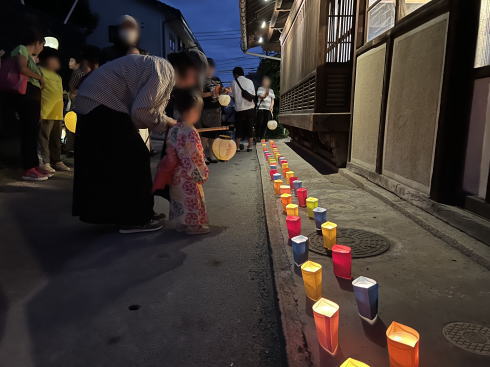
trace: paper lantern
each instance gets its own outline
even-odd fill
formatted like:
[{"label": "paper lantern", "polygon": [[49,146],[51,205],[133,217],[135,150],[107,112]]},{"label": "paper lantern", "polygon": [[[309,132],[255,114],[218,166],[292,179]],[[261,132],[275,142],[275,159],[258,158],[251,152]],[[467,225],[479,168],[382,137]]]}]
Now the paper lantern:
[{"label": "paper lantern", "polygon": [[276,151],[275,153],[274,151],[274,156],[276,160],[278,160],[280,156],[280,153]]},{"label": "paper lantern", "polygon": [[64,122],[65,126],[70,132],[75,133],[76,131],[77,118],[77,114],[73,111],[68,111],[70,112],[67,112],[64,118]]},{"label": "paper lantern", "polygon": [[273,179],[274,181],[277,180],[281,180],[281,185],[282,183],[282,174],[280,173],[276,173],[273,175]]},{"label": "paper lantern", "polygon": [[306,188],[300,187],[302,188],[300,188],[296,190],[296,194],[298,199],[298,203],[300,207],[306,207],[306,201],[308,194],[308,192]]},{"label": "paper lantern", "polygon": [[313,209],[315,224],[316,230],[321,233],[322,229],[321,230],[321,225],[326,222],[327,222],[327,209],[319,207]]},{"label": "paper lantern", "polygon": [[293,175],[295,174],[294,171],[287,171],[286,174],[286,178],[288,183],[290,182],[290,178],[295,176]]},{"label": "paper lantern", "polygon": [[299,267],[308,260],[308,250],[309,252],[308,243],[308,237],[302,235],[298,235],[298,236],[291,238],[292,251],[294,264],[297,267]]},{"label": "paper lantern", "polygon": [[362,317],[368,320],[373,320],[377,317],[378,309],[378,293],[379,287],[378,283],[374,280],[363,276],[359,276],[361,277],[356,278],[352,283],[357,305],[359,314]]},{"label": "paper lantern", "polygon": [[313,210],[314,208],[318,207],[318,199],[313,197],[308,197],[306,200],[307,213],[309,218],[312,219],[314,219],[314,215]]},{"label": "paper lantern", "polygon": [[288,238],[290,239],[294,237],[299,236],[301,233],[301,218],[298,216],[287,216],[286,218],[286,222],[288,233]]},{"label": "paper lantern", "polygon": [[276,169],[277,171],[277,165],[275,164],[270,164],[269,167],[269,169]]},{"label": "paper lantern", "polygon": [[291,190],[289,185],[281,185],[280,188],[280,194],[285,194],[283,193],[291,194]]},{"label": "paper lantern", "polygon": [[282,185],[283,181],[280,179],[274,179],[274,191],[276,195],[279,195],[280,193],[280,186]]},{"label": "paper lantern", "polygon": [[229,95],[223,94],[221,95],[219,95],[218,100],[219,104],[224,107],[225,107],[229,105],[231,101],[231,97]]},{"label": "paper lantern", "polygon": [[386,332],[388,348],[390,367],[419,367],[419,344],[420,334],[415,330],[402,324],[393,321]]},{"label": "paper lantern", "polygon": [[351,279],[352,257],[351,249],[349,246],[339,245],[337,244],[332,247],[332,256],[333,268],[335,276],[345,279]]},{"label": "paper lantern", "polygon": [[269,172],[271,180],[272,182],[274,179],[274,175],[278,173],[277,170],[278,169],[270,169]]},{"label": "paper lantern", "polygon": [[280,160],[281,166],[281,168],[283,172],[283,175],[286,176],[286,172],[290,171],[289,170],[289,167],[287,162],[283,162],[282,164]]},{"label": "paper lantern", "polygon": [[301,267],[301,271],[305,289],[306,296],[310,299],[316,301],[320,299],[322,294],[322,266],[319,264],[312,261],[306,261]]},{"label": "paper lantern", "polygon": [[212,150],[215,156],[219,160],[224,161],[228,161],[235,156],[237,148],[236,144],[230,136],[225,135],[221,135],[215,139],[212,145]]},{"label": "paper lantern", "polygon": [[287,159],[283,156],[279,156],[278,160],[280,164],[284,163],[288,163]]},{"label": "paper lantern", "polygon": [[286,207],[286,212],[288,216],[299,216],[299,212],[298,205],[296,204],[288,204]]},{"label": "paper lantern", "polygon": [[54,49],[57,50],[59,49],[59,43],[58,39],[54,37],[48,36],[49,37],[44,37],[44,41],[45,41],[44,47],[49,47]]},{"label": "paper lantern", "polygon": [[266,139],[261,139],[261,143],[266,143]]},{"label": "paper lantern", "polygon": [[352,358],[349,358],[343,362],[340,366],[341,367],[370,367],[370,366],[364,363],[359,361]]},{"label": "paper lantern", "polygon": [[338,347],[338,337],[339,315],[339,307],[336,303],[324,298],[320,298],[313,306],[313,311],[318,341],[321,347],[330,354],[335,354]]},{"label": "paper lantern", "polygon": [[336,242],[336,230],[337,226],[335,223],[331,222],[326,222],[321,225],[322,234],[323,238],[323,246],[330,251],[335,244]]},{"label": "paper lantern", "polygon": [[289,204],[291,204],[292,198],[292,196],[291,195],[287,193],[284,193],[280,195],[282,205],[283,209],[283,212],[286,213],[286,206]]},{"label": "paper lantern", "polygon": [[297,196],[297,190],[302,187],[303,182],[300,180],[297,179],[293,181],[292,180],[293,186],[294,195]]},{"label": "paper lantern", "polygon": [[269,120],[267,124],[268,129],[271,130],[275,130],[277,128],[278,124],[276,120]]},{"label": "paper lantern", "polygon": [[295,176],[291,176],[293,177],[289,177],[289,183],[292,191],[294,191],[294,186],[293,182],[297,180],[299,178]]}]

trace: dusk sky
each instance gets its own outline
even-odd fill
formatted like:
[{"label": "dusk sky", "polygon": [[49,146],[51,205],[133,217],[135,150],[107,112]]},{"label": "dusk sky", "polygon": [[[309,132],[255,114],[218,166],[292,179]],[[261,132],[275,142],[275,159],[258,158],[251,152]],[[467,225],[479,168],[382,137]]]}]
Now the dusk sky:
[{"label": "dusk sky", "polygon": [[232,80],[231,69],[236,66],[242,66],[247,73],[247,68],[255,68],[260,60],[256,57],[244,55],[240,47],[240,28],[238,0],[164,0],[163,2],[176,8],[180,9],[192,30],[195,34],[208,57],[214,58],[217,64],[218,75],[224,83]]}]

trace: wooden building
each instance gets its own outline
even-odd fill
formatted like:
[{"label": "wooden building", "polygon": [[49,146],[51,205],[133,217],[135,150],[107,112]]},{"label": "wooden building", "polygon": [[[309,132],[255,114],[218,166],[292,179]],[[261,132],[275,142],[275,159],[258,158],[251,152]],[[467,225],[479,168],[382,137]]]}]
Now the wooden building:
[{"label": "wooden building", "polygon": [[[281,9],[283,1],[242,0],[242,29],[245,48],[256,46],[260,36],[265,48],[281,48],[281,113],[278,119],[290,129],[293,141],[337,167],[346,167],[405,198],[459,205],[490,218],[490,191],[489,187],[490,143],[490,0],[294,0],[288,9]],[[274,21],[277,11],[286,20],[278,26]],[[260,27],[265,19],[268,25],[265,30]]]}]

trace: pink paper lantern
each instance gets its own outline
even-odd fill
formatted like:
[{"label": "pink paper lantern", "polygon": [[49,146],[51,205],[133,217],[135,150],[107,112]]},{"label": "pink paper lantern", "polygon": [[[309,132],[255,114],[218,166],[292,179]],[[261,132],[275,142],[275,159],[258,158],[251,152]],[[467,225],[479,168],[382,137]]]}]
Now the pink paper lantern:
[{"label": "pink paper lantern", "polygon": [[352,255],[350,246],[338,245],[337,244],[332,247],[332,254],[333,268],[335,276],[346,279],[352,279],[351,273],[352,261]]},{"label": "pink paper lantern", "polygon": [[289,178],[289,182],[291,190],[294,190],[294,186],[293,182],[296,180],[298,180],[298,177],[294,176],[293,176]]},{"label": "pink paper lantern", "polygon": [[300,207],[306,207],[306,199],[308,196],[308,192],[306,188],[300,188],[296,190],[296,194],[298,199],[298,203]]},{"label": "pink paper lantern", "polygon": [[301,233],[301,218],[298,216],[287,216],[286,219],[288,234],[289,239],[300,235]]},{"label": "pink paper lantern", "polygon": [[277,169],[270,169],[270,172],[269,170],[271,180],[274,180],[274,174],[278,173]]}]

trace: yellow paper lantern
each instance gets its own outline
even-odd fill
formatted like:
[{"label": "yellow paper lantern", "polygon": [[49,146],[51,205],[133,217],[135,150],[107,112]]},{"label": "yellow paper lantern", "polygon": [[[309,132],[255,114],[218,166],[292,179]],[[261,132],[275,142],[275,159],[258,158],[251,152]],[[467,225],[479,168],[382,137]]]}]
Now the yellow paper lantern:
[{"label": "yellow paper lantern", "polygon": [[349,358],[343,362],[340,367],[370,367],[370,366],[364,363],[359,361],[352,358]]},{"label": "yellow paper lantern", "polygon": [[314,317],[318,341],[322,348],[331,354],[335,354],[338,348],[338,337],[339,315],[339,305],[325,298],[320,298],[313,306]]},{"label": "yellow paper lantern", "polygon": [[318,207],[318,199],[313,197],[308,197],[306,200],[307,212],[308,216],[310,219],[314,219],[314,214],[313,210],[317,207]]},{"label": "yellow paper lantern", "polygon": [[65,126],[70,132],[75,133],[76,129],[77,119],[77,115],[74,111],[70,111],[68,112],[67,112],[64,118],[64,122]]},{"label": "yellow paper lantern", "polygon": [[231,101],[231,97],[229,95],[223,94],[221,95],[219,95],[218,100],[219,104],[224,107],[225,107],[229,105]]},{"label": "yellow paper lantern", "polygon": [[321,225],[322,234],[323,238],[323,247],[329,250],[332,250],[332,248],[336,243],[336,230],[337,226],[335,223],[331,222],[326,222]]},{"label": "yellow paper lantern", "polygon": [[419,342],[420,336],[417,331],[405,325],[393,321],[386,331],[390,366],[395,367],[419,367]]},{"label": "yellow paper lantern", "polygon": [[284,181],[280,179],[276,179],[275,181],[274,179],[274,190],[276,195],[279,195],[280,193],[280,186],[281,186],[283,182]]},{"label": "yellow paper lantern", "polygon": [[286,174],[286,182],[289,182],[291,177],[293,177],[295,175],[294,171],[287,171]]},{"label": "yellow paper lantern", "polygon": [[236,143],[229,136],[225,135],[221,135],[216,139],[215,139],[212,145],[212,150],[214,154],[217,159],[223,161],[227,161],[231,159],[236,153],[236,148],[237,150]]},{"label": "yellow paper lantern", "polygon": [[286,212],[287,216],[299,216],[299,212],[298,205],[296,204],[288,204],[286,207]]},{"label": "yellow paper lantern", "polygon": [[307,261],[301,265],[302,276],[304,284],[306,296],[312,300],[316,301],[321,298],[322,294],[322,266],[319,264],[312,261]]},{"label": "yellow paper lantern", "polygon": [[280,195],[282,205],[283,209],[283,212],[286,213],[286,206],[292,202],[292,198],[291,194],[284,193]]}]

